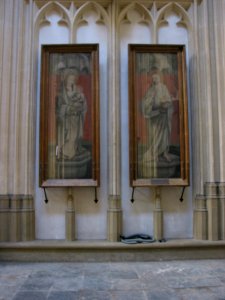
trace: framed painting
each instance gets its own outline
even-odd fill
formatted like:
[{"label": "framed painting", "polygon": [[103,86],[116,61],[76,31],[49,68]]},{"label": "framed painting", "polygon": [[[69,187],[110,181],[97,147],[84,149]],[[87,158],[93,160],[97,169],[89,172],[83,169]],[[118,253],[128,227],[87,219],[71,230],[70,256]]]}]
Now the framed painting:
[{"label": "framed painting", "polygon": [[131,186],[185,186],[189,185],[189,157],[188,114],[186,76],[185,45],[147,45],[129,44],[129,120],[130,140],[129,144],[130,156],[130,182]]},{"label": "framed painting", "polygon": [[41,72],[40,135],[40,157],[39,182],[41,187],[66,186],[99,186],[99,173],[100,169],[99,164],[99,48],[98,44],[71,44],[67,45],[42,45]]}]

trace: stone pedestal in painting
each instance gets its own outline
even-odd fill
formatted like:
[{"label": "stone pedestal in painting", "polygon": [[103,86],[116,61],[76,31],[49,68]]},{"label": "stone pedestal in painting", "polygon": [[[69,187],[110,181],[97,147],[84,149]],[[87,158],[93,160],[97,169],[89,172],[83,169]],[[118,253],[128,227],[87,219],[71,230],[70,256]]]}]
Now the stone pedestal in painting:
[{"label": "stone pedestal in painting", "polygon": [[92,176],[91,171],[91,157],[90,152],[86,151],[74,157],[74,160],[68,160],[58,161],[56,162],[57,170],[57,177],[60,178],[65,179],[69,179],[73,178],[80,179],[91,178]]},{"label": "stone pedestal in painting", "polygon": [[159,157],[158,161],[150,161],[144,164],[143,163],[139,163],[138,173],[138,177],[141,178],[176,178],[180,177],[180,160],[179,156],[174,155],[170,153],[170,161],[167,160],[163,158]]}]

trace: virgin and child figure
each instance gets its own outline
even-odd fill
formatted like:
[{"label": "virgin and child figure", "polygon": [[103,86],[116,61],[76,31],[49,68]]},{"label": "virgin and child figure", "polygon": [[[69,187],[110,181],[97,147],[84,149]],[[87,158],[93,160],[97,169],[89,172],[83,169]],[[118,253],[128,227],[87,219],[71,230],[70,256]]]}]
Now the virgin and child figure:
[{"label": "virgin and child figure", "polygon": [[63,84],[60,95],[57,98],[57,102],[56,111],[58,123],[58,159],[66,163],[66,161],[79,162],[79,166],[82,163],[87,163],[91,158],[90,152],[82,146],[83,135],[84,131],[84,125],[85,117],[87,110],[87,101],[81,86],[79,86],[78,82],[79,74],[79,70],[75,69],[68,69],[64,77]]}]

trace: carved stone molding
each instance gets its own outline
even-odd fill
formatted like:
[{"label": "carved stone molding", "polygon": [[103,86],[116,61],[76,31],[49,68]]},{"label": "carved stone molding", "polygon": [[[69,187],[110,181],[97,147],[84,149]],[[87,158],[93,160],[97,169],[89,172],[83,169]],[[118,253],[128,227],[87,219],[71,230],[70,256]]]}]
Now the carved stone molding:
[{"label": "carved stone molding", "polygon": [[[85,4],[89,3],[92,4],[96,3],[100,5],[105,8],[106,8],[113,2],[110,0],[100,0],[94,1],[76,0],[57,0],[59,1],[54,1],[62,5],[67,9],[70,9],[71,5],[74,5],[75,8],[78,9]],[[53,2],[50,0],[33,0],[35,4],[36,4],[39,9],[41,8],[49,2]]]},{"label": "carved stone molding", "polygon": [[[76,7],[76,9],[80,8],[83,5],[88,2],[91,3],[97,3],[102,6],[102,7],[107,8],[111,5],[115,5],[116,4],[118,5],[120,10],[121,10],[128,5],[133,4],[140,4],[144,6],[148,9],[151,10],[154,4],[158,11],[172,1],[168,0],[117,0],[97,0],[93,1],[77,0],[59,0],[57,1],[53,1],[59,3],[68,9],[70,8],[72,4]],[[174,0],[173,3],[177,3],[178,4],[186,10],[188,10],[195,1],[198,5],[199,4],[204,0]],[[27,4],[31,1],[32,1],[36,4],[39,9],[41,8],[49,2],[52,2],[52,0],[24,0]]]}]

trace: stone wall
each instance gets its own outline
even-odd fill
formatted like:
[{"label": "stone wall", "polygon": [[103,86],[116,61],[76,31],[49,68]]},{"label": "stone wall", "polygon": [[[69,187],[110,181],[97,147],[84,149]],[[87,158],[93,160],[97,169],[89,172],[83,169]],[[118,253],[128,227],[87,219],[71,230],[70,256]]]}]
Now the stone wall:
[{"label": "stone wall", "polygon": [[[225,238],[224,203],[223,183],[225,182],[224,146],[225,136],[224,116],[225,106],[223,97],[225,90],[225,62],[223,53],[225,49],[224,22],[225,4],[223,0],[211,1],[212,0],[143,1],[112,0],[81,1],[2,0],[0,4],[0,55],[0,183],[0,220],[1,224],[0,241],[13,241],[37,239],[83,239],[105,239],[116,241],[121,233],[128,234],[143,231],[168,238],[192,238],[216,240]],[[101,90],[100,94],[101,142],[101,185],[98,191],[98,204],[94,202],[94,190],[90,188],[57,189],[47,190],[49,204],[44,203],[44,191],[38,186],[39,150],[39,118],[40,44],[45,43],[83,43],[96,42],[100,44],[100,70]],[[130,202],[132,190],[129,184],[128,139],[128,102],[127,45],[127,43],[169,43],[186,44],[187,52],[191,169],[191,186],[186,189],[183,203],[179,202],[181,189],[176,187],[159,189],[139,188],[135,190],[135,203]],[[160,228],[160,232],[154,232],[154,225]],[[194,223],[192,219],[192,203],[194,207]],[[160,220],[154,218],[160,211]],[[74,215],[68,217],[68,211]],[[34,208],[36,216],[34,225]],[[36,223],[36,234],[33,233]]]}]

